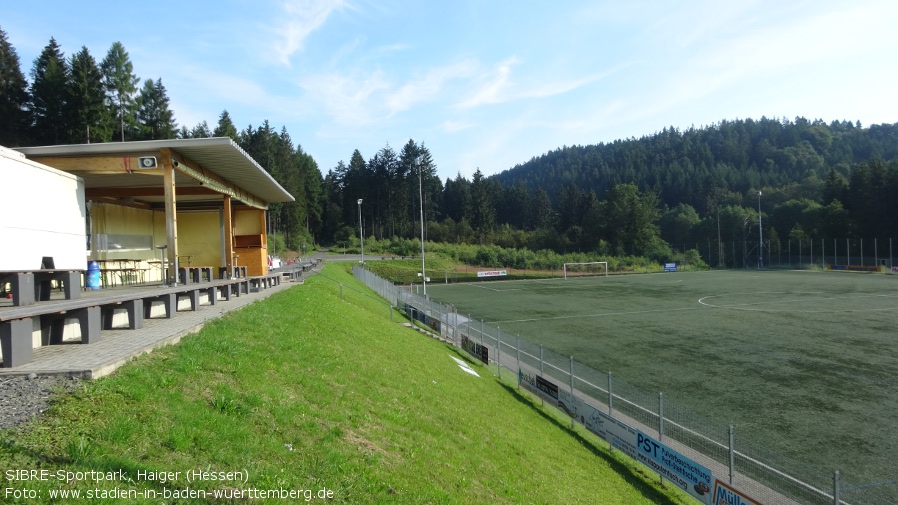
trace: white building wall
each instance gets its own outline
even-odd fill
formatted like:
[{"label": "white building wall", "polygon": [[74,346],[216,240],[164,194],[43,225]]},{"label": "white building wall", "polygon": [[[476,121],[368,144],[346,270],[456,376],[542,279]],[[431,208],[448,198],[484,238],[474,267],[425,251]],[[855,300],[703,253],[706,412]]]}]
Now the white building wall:
[{"label": "white building wall", "polygon": [[56,269],[86,269],[86,238],[85,227],[86,211],[83,179],[26,159],[22,154],[0,146],[0,190],[3,216],[0,220],[0,270],[36,269],[41,267],[41,259],[45,256],[53,256]]}]

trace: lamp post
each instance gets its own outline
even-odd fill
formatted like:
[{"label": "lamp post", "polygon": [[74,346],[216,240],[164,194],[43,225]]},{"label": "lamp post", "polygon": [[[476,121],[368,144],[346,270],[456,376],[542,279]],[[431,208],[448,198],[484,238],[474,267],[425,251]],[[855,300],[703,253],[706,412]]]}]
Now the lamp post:
[{"label": "lamp post", "polygon": [[361,263],[364,265],[364,253],[363,234],[363,230],[361,216],[361,211],[362,199],[358,199],[359,218],[360,236]]},{"label": "lamp post", "polygon": [[421,277],[422,275],[423,294],[426,300],[427,295],[426,290],[425,256],[424,241],[424,224],[423,201],[423,176],[422,174],[423,170],[420,155],[415,160],[419,170],[419,192],[420,208],[421,230],[421,241],[422,263],[422,270]]},{"label": "lamp post", "polygon": [[761,205],[761,199],[762,193],[760,190],[758,193],[759,226],[759,251],[758,268],[759,270],[763,268],[763,235],[762,228]]}]

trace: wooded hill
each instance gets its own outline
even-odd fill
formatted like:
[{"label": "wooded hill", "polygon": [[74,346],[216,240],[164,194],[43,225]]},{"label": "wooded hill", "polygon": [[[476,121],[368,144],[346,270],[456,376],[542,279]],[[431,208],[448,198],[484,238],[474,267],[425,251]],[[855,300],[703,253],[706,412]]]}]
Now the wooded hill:
[{"label": "wooded hill", "polygon": [[555,196],[565,187],[572,186],[601,194],[617,183],[634,183],[641,189],[658,192],[662,204],[671,207],[686,203],[702,213],[709,210],[709,196],[720,190],[736,193],[755,192],[762,187],[782,188],[810,177],[826,180],[831,170],[846,178],[850,177],[852,166],[875,159],[892,160],[898,155],[898,123],[862,128],[859,122],[837,121],[827,124],[820,120],[811,122],[804,118],[776,120],[763,117],[759,120],[724,121],[708,127],[681,131],[672,127],[650,136],[584,146],[563,147],[505,171],[494,177],[504,186],[513,186],[523,181],[530,192],[540,188]]},{"label": "wooded hill", "polygon": [[666,128],[654,135],[586,146],[563,147],[496,175],[493,179],[504,188],[522,188],[530,192],[546,191],[558,213],[558,230],[574,242],[588,224],[583,220],[594,194],[601,199],[617,185],[634,185],[640,193],[657,195],[661,237],[675,245],[718,240],[717,216],[720,212],[722,241],[746,239],[748,225],[757,230],[757,208],[761,207],[766,239],[889,237],[898,236],[898,210],[894,196],[898,193],[898,124],[873,125],[868,128],[844,120],[835,122],[761,118],[720,122],[711,126],[684,130]]}]

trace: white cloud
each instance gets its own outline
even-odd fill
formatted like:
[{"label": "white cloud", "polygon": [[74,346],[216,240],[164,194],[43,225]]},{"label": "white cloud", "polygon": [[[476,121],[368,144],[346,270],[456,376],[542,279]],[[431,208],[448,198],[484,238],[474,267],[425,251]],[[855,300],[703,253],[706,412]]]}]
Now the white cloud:
[{"label": "white cloud", "polygon": [[486,104],[492,104],[506,101],[509,97],[505,94],[509,86],[509,76],[512,65],[518,63],[517,57],[512,57],[499,63],[497,67],[490,77],[489,81],[484,84],[470,97],[458,104],[457,107],[462,108],[471,108]]},{"label": "white cloud", "polygon": [[367,75],[357,73],[346,75],[336,73],[320,74],[308,78],[303,81],[302,86],[309,95],[311,102],[318,103],[323,106],[334,122],[347,126],[360,126],[369,125],[384,114],[381,104],[373,98],[385,90],[390,89],[391,85],[380,70]]},{"label": "white cloud", "polygon": [[276,43],[274,49],[280,62],[287,66],[290,65],[290,57],[296,52],[302,50],[305,40],[311,33],[324,24],[331,12],[346,5],[344,0],[289,0],[284,3],[284,14],[286,18],[281,27],[275,30],[283,37]]},{"label": "white cloud", "polygon": [[443,89],[445,83],[450,80],[469,77],[475,71],[476,65],[473,61],[463,61],[461,62],[430,70],[420,79],[413,77],[410,81],[394,92],[389,94],[386,100],[388,110],[393,114],[410,109],[414,104],[431,100],[437,97]]},{"label": "white cloud", "polygon": [[463,122],[459,121],[448,120],[443,122],[441,126],[442,130],[447,133],[454,133],[459,132],[476,126],[472,123]]}]

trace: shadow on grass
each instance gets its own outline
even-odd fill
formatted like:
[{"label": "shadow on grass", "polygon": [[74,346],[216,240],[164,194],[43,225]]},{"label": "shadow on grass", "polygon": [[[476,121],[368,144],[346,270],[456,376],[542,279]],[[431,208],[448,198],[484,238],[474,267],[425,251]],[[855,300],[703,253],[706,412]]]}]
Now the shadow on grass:
[{"label": "shadow on grass", "polygon": [[502,382],[498,383],[518,401],[532,410],[546,421],[552,424],[573,438],[597,457],[604,461],[630,485],[648,499],[658,504],[675,504],[682,503],[664,494],[646,481],[653,478],[652,474],[635,466],[636,462],[632,465],[628,465],[618,460],[606,450],[600,447],[592,440],[587,439],[581,434],[571,428],[569,424],[563,423],[532,401],[532,397],[521,393],[518,389]]}]

